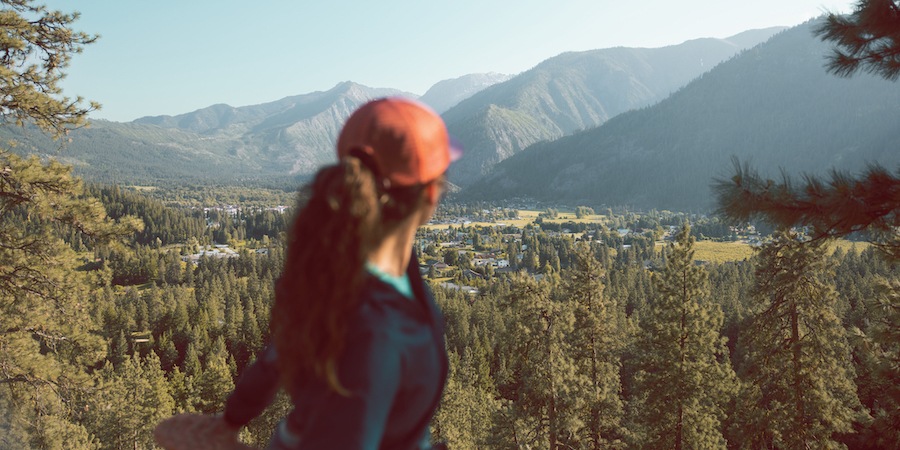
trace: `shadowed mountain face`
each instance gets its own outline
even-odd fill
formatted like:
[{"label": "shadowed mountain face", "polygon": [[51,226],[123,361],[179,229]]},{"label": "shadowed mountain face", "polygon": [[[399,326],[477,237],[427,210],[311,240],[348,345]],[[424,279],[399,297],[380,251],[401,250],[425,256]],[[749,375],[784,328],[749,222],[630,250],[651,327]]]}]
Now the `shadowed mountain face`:
[{"label": "shadowed mountain face", "polygon": [[466,148],[466,157],[451,171],[451,180],[462,185],[470,184],[488,172],[494,165],[536,142],[552,140],[585,129],[594,127],[621,113],[658,102],[720,62],[733,56],[742,50],[765,40],[782,28],[746,32],[727,39],[698,39],[674,46],[654,49],[618,48],[563,54],[545,61],[535,67],[505,82],[494,85],[463,101],[443,115],[452,134],[462,141]]},{"label": "shadowed mountain face", "polygon": [[656,105],[617,116],[602,126],[554,141],[536,144],[498,165],[492,174],[464,192],[469,198],[488,199],[523,197],[591,205],[631,205],[647,208],[691,209],[712,207],[710,185],[715,177],[730,177],[732,155],[749,161],[764,173],[778,178],[778,167],[789,173],[822,173],[833,168],[851,171],[861,170],[869,163],[878,162],[893,170],[900,162],[900,85],[862,74],[846,80],[827,74],[822,66],[828,47],[812,35],[812,22],[784,32],[722,64]]}]

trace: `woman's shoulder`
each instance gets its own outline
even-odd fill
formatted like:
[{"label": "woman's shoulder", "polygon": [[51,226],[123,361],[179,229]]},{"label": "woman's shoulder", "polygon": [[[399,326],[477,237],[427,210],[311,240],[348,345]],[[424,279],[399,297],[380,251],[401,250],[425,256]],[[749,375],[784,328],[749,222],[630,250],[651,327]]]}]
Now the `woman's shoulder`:
[{"label": "woman's shoulder", "polygon": [[348,337],[380,338],[392,340],[403,339],[407,334],[427,332],[431,325],[426,309],[420,299],[411,299],[404,296],[391,287],[379,281],[373,277],[360,294],[360,300],[357,307],[348,322]]}]

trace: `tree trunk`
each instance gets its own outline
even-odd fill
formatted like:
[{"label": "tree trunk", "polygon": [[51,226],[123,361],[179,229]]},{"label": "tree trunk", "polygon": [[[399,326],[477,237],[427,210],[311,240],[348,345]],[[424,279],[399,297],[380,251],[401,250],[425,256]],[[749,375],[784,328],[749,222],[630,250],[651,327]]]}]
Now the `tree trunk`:
[{"label": "tree trunk", "polygon": [[552,320],[547,325],[546,334],[547,352],[549,369],[548,372],[550,392],[550,398],[548,415],[549,419],[549,450],[556,450],[558,443],[557,426],[556,395],[553,371]]},{"label": "tree trunk", "polygon": [[[597,339],[597,331],[596,327],[592,327],[590,341],[592,353],[591,358],[591,372],[593,391],[593,395],[597,395],[599,390],[597,362],[598,358]],[[592,444],[594,449],[600,449],[600,410],[598,399],[594,398],[594,402],[591,408],[591,420],[590,427]],[[593,320],[597,320],[596,313],[594,310],[594,302],[593,293],[589,293],[589,312]]]},{"label": "tree trunk", "polygon": [[793,395],[795,399],[795,407],[802,422],[802,429],[795,430],[805,443],[806,429],[806,417],[802,391],[802,382],[801,375],[802,363],[801,359],[802,355],[802,349],[800,345],[799,320],[799,315],[796,302],[792,300],[790,304],[791,339],[792,353],[793,387]]},{"label": "tree trunk", "polygon": [[685,362],[686,332],[685,333],[687,313],[685,306],[688,300],[688,273],[686,269],[682,273],[682,287],[681,308],[679,350],[680,358],[678,372],[678,384],[679,388],[678,397],[678,405],[675,435],[675,450],[683,450],[683,437],[684,417],[683,404],[685,400],[685,394],[683,391],[685,372],[684,366]]}]

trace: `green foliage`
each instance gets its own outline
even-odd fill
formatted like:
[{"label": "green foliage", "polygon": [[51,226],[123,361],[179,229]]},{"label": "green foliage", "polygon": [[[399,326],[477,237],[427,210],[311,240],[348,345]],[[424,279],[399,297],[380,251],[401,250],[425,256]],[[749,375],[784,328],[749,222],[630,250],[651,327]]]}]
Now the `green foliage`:
[{"label": "green foliage", "polygon": [[172,414],[175,403],[170,392],[169,385],[160,366],[160,360],[152,352],[148,357],[142,358],[138,355],[130,355],[117,369],[108,364],[97,375],[97,387],[85,404],[85,421],[93,435],[101,440],[103,449],[140,448],[153,448],[152,431],[157,423]]},{"label": "green foliage", "polygon": [[31,0],[3,0],[0,15],[3,32],[0,42],[0,52],[3,56],[0,60],[0,110],[5,121],[11,120],[18,126],[32,123],[58,137],[64,135],[68,129],[82,125],[88,112],[100,106],[93,103],[88,107],[82,107],[80,97],[74,100],[61,96],[62,90],[57,84],[64,76],[63,70],[68,66],[72,54],[81,52],[83,46],[93,42],[97,37],[72,30],[71,25],[78,17],[77,13],[68,14],[57,11],[51,11]]},{"label": "green foliage", "polygon": [[[70,304],[66,291],[73,286],[67,278],[67,270],[73,267],[72,254],[53,233],[55,226],[73,227],[77,232],[102,236],[111,231],[101,218],[95,221],[98,204],[78,199],[81,184],[69,176],[69,169],[57,164],[42,165],[36,158],[24,160],[0,148],[0,331],[0,372],[4,383],[45,385],[59,376],[65,357],[54,352],[40,352],[41,347],[75,349],[81,346],[69,337],[76,332],[86,348],[92,346],[86,332],[89,327],[71,326],[83,318],[84,304]],[[69,27],[77,16],[49,11],[27,0],[3,1],[4,8],[0,13],[3,30],[0,46],[4,55],[0,62],[0,106],[4,122],[21,126],[30,121],[57,137],[72,127],[81,125],[88,110],[60,96],[59,81],[72,53],[93,40],[89,35],[72,31]]]},{"label": "green foliage", "polygon": [[476,448],[486,446],[492,441],[491,426],[498,403],[493,390],[487,360],[491,355],[482,347],[468,350],[462,358],[454,351],[449,351],[450,371],[440,407],[433,421],[434,432],[452,448]]},{"label": "green foliage", "polygon": [[[434,438],[447,441],[455,448],[514,448],[528,444],[542,448],[596,448],[653,447],[653,429],[664,426],[677,408],[676,395],[651,407],[654,390],[663,385],[661,374],[675,372],[679,356],[650,358],[651,323],[664,315],[654,311],[678,296],[666,271],[682,266],[697,284],[693,342],[713,342],[717,361],[698,359],[685,368],[684,393],[699,385],[708,387],[688,411],[698,411],[696,431],[718,430],[721,423],[729,423],[728,445],[738,448],[747,438],[734,430],[751,430],[768,415],[744,408],[740,401],[728,408],[729,349],[743,368],[750,352],[746,339],[729,341],[726,349],[720,331],[733,338],[747,334],[758,307],[748,294],[753,266],[748,262],[695,266],[687,256],[685,238],[663,257],[645,236],[621,237],[604,229],[587,235],[593,242],[576,242],[570,235],[557,235],[535,226],[505,234],[465,227],[448,231],[447,239],[479,237],[485,246],[516,249],[524,242],[538,267],[550,267],[548,274],[507,274],[500,271],[480,282],[477,296],[437,287],[436,298],[445,315],[451,370],[443,402],[432,424]],[[171,231],[158,223],[152,226],[157,236],[183,234],[187,240],[162,249],[139,234],[115,249],[86,240],[81,254],[69,249],[71,240],[64,227],[48,231],[75,263],[57,269],[71,294],[85,306],[85,314],[70,316],[71,326],[92,339],[77,338],[78,349],[61,344],[50,353],[29,334],[16,341],[15,349],[45,373],[64,373],[74,379],[52,378],[71,395],[56,397],[40,384],[3,391],[0,400],[15,406],[0,421],[0,438],[30,443],[25,448],[54,448],[54,442],[72,442],[75,448],[129,448],[145,446],[148,428],[163,414],[190,411],[218,412],[237,378],[265,342],[274,283],[282,267],[282,231],[274,220],[268,254],[244,250],[232,259],[201,258],[196,265],[182,261],[179,246],[202,239],[170,219]],[[840,295],[836,315],[860,332],[852,347],[856,360],[843,362],[856,370],[861,412],[870,411],[871,422],[862,414],[851,433],[833,437],[853,448],[873,442],[890,449],[897,440],[890,432],[896,409],[886,399],[896,381],[889,369],[896,354],[895,336],[887,326],[893,290],[876,281],[899,279],[900,267],[875,257],[871,250],[861,254],[851,251],[830,257]],[[191,216],[178,207],[162,205],[139,194],[116,195],[107,187],[96,187],[107,211],[134,215],[144,221]],[[293,405],[282,395],[276,405],[242,432],[245,442],[263,446],[276,423]],[[144,392],[144,406],[129,412],[129,389]],[[126,267],[140,268],[144,285],[127,285]],[[237,235],[248,234],[253,221],[235,220],[228,228]],[[651,384],[647,368],[652,363],[658,366],[659,383]],[[649,226],[679,222],[672,218],[641,221]],[[705,381],[713,366],[722,369],[716,382]],[[636,228],[636,218],[622,215],[621,226]],[[704,435],[715,446],[724,442],[711,431]],[[33,386],[41,389],[41,404],[32,400]],[[106,270],[114,273],[107,283],[96,282]],[[645,260],[654,261],[653,270],[642,265]],[[195,229],[205,236],[210,229]]]},{"label": "green foliage", "polygon": [[897,278],[890,280],[878,276],[875,281],[872,296],[863,304],[870,313],[867,318],[867,333],[858,328],[851,329],[851,339],[854,345],[853,354],[858,361],[857,378],[859,398],[871,413],[872,421],[860,430],[859,437],[850,442],[877,448],[890,448],[900,442],[900,429],[896,425],[900,420],[900,282]]},{"label": "green foliage", "polygon": [[197,401],[194,408],[199,412],[210,414],[222,411],[227,395],[234,389],[233,377],[228,362],[223,340],[219,342],[214,353],[207,356],[205,365],[201,373],[194,378],[195,397]]},{"label": "green foliage", "polygon": [[557,209],[553,208],[547,208],[545,211],[540,213],[538,217],[543,218],[555,219],[559,216],[559,212]]},{"label": "green foliage", "polygon": [[589,207],[583,206],[580,206],[576,207],[575,212],[576,218],[580,219],[589,216],[594,215],[595,213],[593,209]]},{"label": "green foliage", "polygon": [[[93,442],[76,419],[72,404],[91,385],[86,369],[103,358],[105,350],[96,334],[85,300],[91,279],[76,271],[78,253],[62,238],[67,235],[76,248],[86,243],[101,244],[133,233],[137,226],[133,220],[124,217],[119,224],[108,219],[100,203],[84,195],[81,181],[71,176],[71,169],[56,162],[42,163],[35,157],[24,159],[0,148],[0,384],[20,402],[16,412],[27,418],[31,445],[37,448],[93,448]],[[83,107],[80,99],[73,100],[63,97],[57,84],[72,54],[93,41],[93,37],[70,29],[77,15],[50,11],[27,0],[3,0],[0,70],[0,114],[6,127],[32,124],[58,139],[70,129],[84,125],[84,116],[97,105]]]},{"label": "green foliage", "polygon": [[450,248],[452,249],[445,250],[443,254],[443,260],[445,264],[453,266],[457,265],[459,262],[459,253],[456,249]]},{"label": "green foliage", "polygon": [[636,376],[636,389],[640,392],[637,421],[643,432],[643,445],[652,448],[726,448],[722,422],[726,416],[725,406],[736,389],[736,377],[729,363],[725,339],[719,334],[723,324],[723,314],[720,307],[709,298],[706,270],[693,264],[693,240],[688,226],[684,226],[676,238],[676,244],[671,248],[664,271],[656,279],[658,292],[640,322],[642,333],[637,342],[640,370]]},{"label": "green foliage", "polygon": [[762,219],[778,227],[805,226],[811,227],[816,238],[843,237],[859,231],[867,230],[876,233],[876,240],[888,254],[900,260],[900,234],[897,230],[900,225],[900,178],[877,166],[870,167],[864,176],[857,178],[833,169],[829,182],[807,175],[803,186],[795,187],[788,176],[783,175],[783,181],[779,182],[763,178],[746,163],[742,165],[734,159],[734,175],[728,180],[717,180],[716,187],[720,213],[733,222],[742,223],[756,219]]},{"label": "green foliage", "polygon": [[854,12],[848,16],[829,14],[826,22],[815,31],[824,40],[833,42],[836,46],[829,57],[827,66],[829,71],[840,76],[848,77],[860,70],[879,75],[887,79],[896,81],[900,76],[900,2],[893,0],[857,0]]},{"label": "green foliage", "polygon": [[604,294],[603,278],[606,273],[596,258],[593,249],[586,243],[580,243],[575,252],[574,268],[564,273],[565,285],[562,295],[575,306],[575,324],[570,339],[573,356],[579,372],[587,375],[590,384],[586,387],[582,421],[586,424],[579,439],[583,447],[598,448],[623,448],[625,431],[622,421],[624,408],[621,396],[620,368],[621,369],[620,355],[626,344],[626,321],[623,308],[619,309],[617,304]]},{"label": "green foliage", "polygon": [[505,300],[508,305],[509,332],[504,341],[504,351],[508,355],[507,366],[510,375],[499,388],[504,409],[501,428],[509,443],[555,449],[562,447],[565,442],[577,439],[577,434],[584,426],[580,412],[584,410],[585,396],[583,392],[591,385],[588,376],[578,372],[570,342],[565,338],[574,331],[575,317],[575,305],[571,302],[558,301],[551,296],[550,285],[547,281],[538,282],[528,275],[518,274],[512,278],[511,289]]},{"label": "green foliage", "polygon": [[795,234],[781,232],[759,252],[755,278],[753,314],[740,339],[745,355],[740,365],[743,384],[739,399],[734,428],[738,441],[748,448],[768,447],[787,448],[839,448],[838,434],[852,432],[854,423],[867,420],[857,397],[846,333],[834,311],[836,294],[833,286],[825,281],[830,278],[822,242],[802,243]]}]

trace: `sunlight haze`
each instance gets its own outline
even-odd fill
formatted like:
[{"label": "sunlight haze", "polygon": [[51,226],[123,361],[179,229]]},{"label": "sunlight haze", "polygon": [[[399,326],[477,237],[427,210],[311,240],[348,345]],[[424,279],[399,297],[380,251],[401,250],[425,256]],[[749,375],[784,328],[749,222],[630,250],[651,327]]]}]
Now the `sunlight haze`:
[{"label": "sunlight haze", "polygon": [[409,1],[364,2],[360,1],[309,2],[271,1],[257,3],[218,1],[113,2],[90,0],[75,2],[55,0],[47,3],[50,8],[82,13],[74,28],[102,37],[74,58],[63,86],[66,94],[100,102],[104,107],[91,117],[126,122],[145,115],[176,115],[219,103],[237,106],[265,103],[289,96],[330,89],[339,82],[349,80],[372,87],[394,88],[420,95],[438,81],[473,73],[495,72],[514,75],[560,53],[614,47],[660,47],[702,37],[725,38],[750,29],[796,25],[829,11],[849,12],[850,1],[821,0],[744,2],[715,0],[627,2],[611,1],[464,1],[441,3]]}]

